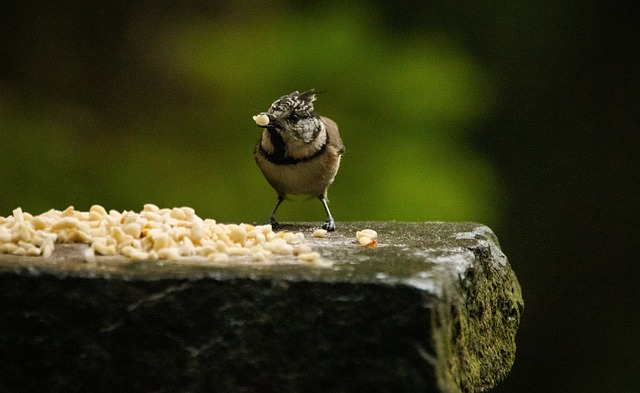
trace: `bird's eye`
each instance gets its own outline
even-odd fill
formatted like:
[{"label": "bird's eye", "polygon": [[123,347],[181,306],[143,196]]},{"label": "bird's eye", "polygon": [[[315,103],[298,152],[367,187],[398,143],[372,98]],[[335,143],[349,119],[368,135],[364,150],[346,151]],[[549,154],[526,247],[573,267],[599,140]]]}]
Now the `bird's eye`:
[{"label": "bird's eye", "polygon": [[297,122],[300,118],[300,116],[298,114],[294,113],[289,116],[290,121],[295,122]]}]

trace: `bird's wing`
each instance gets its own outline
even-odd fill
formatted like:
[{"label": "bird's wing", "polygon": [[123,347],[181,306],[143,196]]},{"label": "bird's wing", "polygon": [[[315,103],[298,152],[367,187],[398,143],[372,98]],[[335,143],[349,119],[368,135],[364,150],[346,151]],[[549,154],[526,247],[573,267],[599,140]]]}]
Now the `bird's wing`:
[{"label": "bird's wing", "polygon": [[342,139],[341,139],[337,123],[327,117],[321,116],[322,121],[325,123],[329,141],[329,145],[335,148],[339,154],[344,153],[345,149]]}]

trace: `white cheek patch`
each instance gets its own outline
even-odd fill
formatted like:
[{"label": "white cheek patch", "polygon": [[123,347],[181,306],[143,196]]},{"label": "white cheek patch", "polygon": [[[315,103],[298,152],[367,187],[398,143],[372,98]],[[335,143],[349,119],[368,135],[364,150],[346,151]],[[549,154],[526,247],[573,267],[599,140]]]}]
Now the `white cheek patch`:
[{"label": "white cheek patch", "polygon": [[304,128],[300,129],[299,134],[300,139],[301,139],[306,142],[309,143],[314,140],[314,133],[315,127],[311,127],[316,125],[312,123],[308,123],[310,124],[306,124]]}]

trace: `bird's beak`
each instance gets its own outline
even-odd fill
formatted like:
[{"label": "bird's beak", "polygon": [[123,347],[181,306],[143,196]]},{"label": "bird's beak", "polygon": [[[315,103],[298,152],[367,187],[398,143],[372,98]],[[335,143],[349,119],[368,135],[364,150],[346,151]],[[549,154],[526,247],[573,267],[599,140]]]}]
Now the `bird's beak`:
[{"label": "bird's beak", "polygon": [[276,117],[271,114],[267,112],[263,112],[255,116],[253,116],[253,118],[257,125],[264,128],[271,128],[276,126]]}]

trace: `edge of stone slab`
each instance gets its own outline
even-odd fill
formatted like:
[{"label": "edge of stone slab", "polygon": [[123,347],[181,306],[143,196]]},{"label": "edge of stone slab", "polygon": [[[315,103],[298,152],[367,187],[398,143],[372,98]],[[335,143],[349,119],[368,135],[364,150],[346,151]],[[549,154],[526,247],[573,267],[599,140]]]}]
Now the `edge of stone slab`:
[{"label": "edge of stone slab", "polygon": [[442,302],[434,314],[434,335],[440,335],[435,343],[437,353],[447,359],[436,366],[437,378],[443,392],[487,392],[505,379],[515,360],[516,348],[515,338],[524,306],[520,284],[505,255],[500,248],[496,236],[491,229],[485,226],[479,226],[477,230],[461,234],[461,238],[478,239],[478,244],[469,248],[475,254],[476,262],[460,279],[459,283],[463,298],[455,297],[456,288],[444,288],[444,295],[449,301]]},{"label": "edge of stone slab", "polygon": [[[330,250],[338,255],[343,251],[355,258],[380,258],[392,256],[395,250],[406,258],[406,250],[415,247],[417,251],[410,254],[411,263],[419,263],[419,259],[440,258],[433,251],[455,239],[455,247],[449,248],[442,258],[455,254],[460,257],[460,271],[443,270],[445,274],[455,274],[448,280],[435,280],[441,287],[433,289],[433,277],[402,276],[403,272],[397,277],[384,277],[374,270],[354,278],[347,273],[337,281],[409,286],[424,292],[438,295],[432,322],[438,361],[424,354],[425,360],[434,363],[442,392],[473,392],[487,391],[508,374],[515,357],[515,336],[523,306],[520,287],[506,257],[500,249],[497,238],[491,229],[481,224],[471,223],[449,223],[355,222],[339,224],[339,232],[324,239],[311,239],[325,252],[336,243],[343,247],[342,251]],[[327,273],[321,269],[300,268],[286,264],[261,266],[248,264],[239,268],[200,266],[193,270],[193,265],[189,266],[190,275],[180,277],[194,279],[208,278],[212,279],[247,278],[257,280],[267,279],[301,281],[312,281],[321,277],[313,272]],[[106,263],[95,265],[103,270],[88,270],[84,261],[79,270],[71,271],[66,274],[81,277],[106,277],[121,276],[127,279],[161,279],[170,277],[163,275],[145,278],[137,274],[151,265],[146,262],[129,263],[125,272],[110,271],[110,267],[123,261],[117,258],[112,260],[102,259]],[[377,250],[366,250],[358,246],[353,236],[355,231],[367,227],[379,230],[381,237],[381,247]],[[24,261],[19,271],[32,275],[55,274],[50,263],[33,264],[33,257],[10,257],[14,260]],[[395,244],[385,244],[385,233],[397,230],[401,225],[419,229]],[[282,229],[311,233],[318,224],[299,223],[287,226]],[[58,245],[59,250],[69,249],[78,258],[82,258],[82,245]],[[165,271],[180,268],[168,264],[160,267]],[[348,273],[358,267],[343,265],[344,270]],[[7,265],[0,264],[0,273],[7,273]],[[433,234],[426,229],[434,229]]]}]

